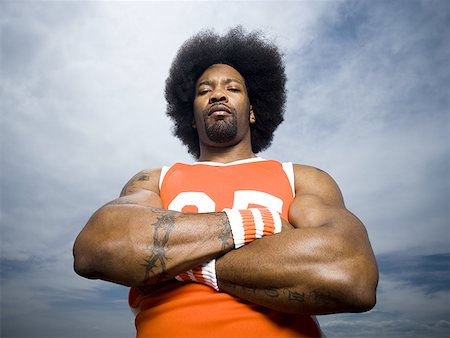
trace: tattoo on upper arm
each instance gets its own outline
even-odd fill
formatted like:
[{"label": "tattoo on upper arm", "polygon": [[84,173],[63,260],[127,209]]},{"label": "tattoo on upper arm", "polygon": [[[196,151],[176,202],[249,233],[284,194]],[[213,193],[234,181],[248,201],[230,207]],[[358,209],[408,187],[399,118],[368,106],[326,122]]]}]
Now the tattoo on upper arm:
[{"label": "tattoo on upper arm", "polygon": [[140,204],[130,199],[122,198],[118,199],[116,199],[106,204],[109,205],[138,205]]},{"label": "tattoo on upper arm", "polygon": [[145,264],[142,265],[146,267],[145,268],[144,282],[148,281],[152,275],[159,275],[164,278],[166,271],[166,264],[167,260],[166,253],[168,246],[169,237],[175,226],[175,216],[172,214],[166,214],[156,219],[156,223],[152,225],[154,229],[153,238],[153,244],[151,248],[151,253],[149,257],[145,259]]},{"label": "tattoo on upper arm", "polygon": [[134,185],[136,182],[143,181],[150,181],[151,177],[149,174],[139,174],[130,179],[130,180],[123,188],[120,194],[120,196],[123,196],[133,191]]}]

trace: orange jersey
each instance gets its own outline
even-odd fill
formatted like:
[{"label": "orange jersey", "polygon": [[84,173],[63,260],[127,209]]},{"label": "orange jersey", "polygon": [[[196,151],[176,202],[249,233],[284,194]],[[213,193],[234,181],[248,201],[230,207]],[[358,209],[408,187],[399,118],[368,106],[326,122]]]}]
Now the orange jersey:
[{"label": "orange jersey", "polygon": [[[218,292],[203,284],[175,282],[148,296],[140,295],[136,289],[131,288],[129,300],[130,305],[137,313],[136,319],[137,337],[315,337],[320,336],[320,330],[313,316],[287,314],[256,305],[223,292]],[[169,168],[163,168],[160,183],[160,195],[165,209],[187,212],[208,212],[221,211],[225,208],[246,209],[253,207],[266,207],[278,211],[284,219],[288,219],[288,211],[295,194],[292,164],[256,158],[226,164],[207,162],[188,164],[178,163]]]}]

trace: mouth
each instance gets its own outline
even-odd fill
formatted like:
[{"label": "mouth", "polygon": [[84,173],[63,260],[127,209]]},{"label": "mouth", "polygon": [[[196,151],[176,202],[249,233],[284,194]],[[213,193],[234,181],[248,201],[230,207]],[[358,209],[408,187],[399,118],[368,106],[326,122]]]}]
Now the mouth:
[{"label": "mouth", "polygon": [[208,109],[208,117],[217,117],[215,118],[225,117],[233,114],[230,108],[225,105],[221,104],[217,104],[212,106]]}]

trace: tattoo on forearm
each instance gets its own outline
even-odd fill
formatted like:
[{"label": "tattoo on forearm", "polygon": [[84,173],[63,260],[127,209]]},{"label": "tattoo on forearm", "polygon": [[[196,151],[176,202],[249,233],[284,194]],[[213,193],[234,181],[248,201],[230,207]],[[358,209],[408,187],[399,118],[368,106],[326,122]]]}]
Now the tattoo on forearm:
[{"label": "tattoo on forearm", "polygon": [[259,288],[255,286],[244,286],[222,281],[220,287],[238,295],[241,293],[257,295],[258,294],[263,294],[268,297],[273,298],[283,298],[290,302],[310,304],[313,304],[317,306],[326,306],[335,303],[335,299],[329,291],[316,290],[306,293],[298,290],[280,289],[274,287],[270,288]]},{"label": "tattoo on forearm", "polygon": [[223,250],[228,247],[229,243],[233,243],[232,235],[231,230],[228,219],[225,219],[218,224],[220,228],[221,234],[220,232],[219,239],[221,240],[222,244],[222,250]]},{"label": "tattoo on forearm", "polygon": [[267,288],[269,289],[264,289],[265,294],[270,297],[274,298],[279,297],[279,291],[275,288]]},{"label": "tattoo on forearm", "polygon": [[313,299],[315,304],[320,305],[328,305],[333,303],[333,297],[332,297],[330,292],[317,290],[315,290],[310,293],[310,297]]},{"label": "tattoo on forearm", "polygon": [[288,300],[292,301],[303,302],[305,301],[305,294],[302,292],[298,292],[290,290],[288,290]]},{"label": "tattoo on forearm", "polygon": [[157,275],[164,276],[166,271],[166,263],[167,261],[166,252],[168,248],[169,235],[173,230],[175,226],[175,218],[173,214],[167,214],[158,218],[156,223],[152,225],[154,229],[153,240],[153,244],[151,247],[151,253],[149,257],[145,259],[145,271],[144,282],[148,281],[152,275]]},{"label": "tattoo on forearm", "polygon": [[247,293],[249,293],[256,294],[257,290],[257,288],[255,287],[250,287],[242,286],[243,290]]}]

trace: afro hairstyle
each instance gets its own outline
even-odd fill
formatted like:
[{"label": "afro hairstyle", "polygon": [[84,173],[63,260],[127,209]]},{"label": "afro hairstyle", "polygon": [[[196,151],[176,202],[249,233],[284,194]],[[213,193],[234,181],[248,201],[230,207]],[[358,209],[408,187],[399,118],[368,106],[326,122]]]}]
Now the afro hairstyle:
[{"label": "afro hairstyle", "polygon": [[189,152],[197,159],[201,156],[197,131],[192,127],[193,115],[193,104],[195,96],[195,86],[196,82],[203,72],[213,64],[227,64],[237,70],[244,78],[250,102],[256,117],[256,122],[251,125],[251,136],[252,152],[257,153],[269,147],[272,141],[274,132],[283,119],[286,96],[286,81],[285,68],[281,54],[276,46],[262,36],[261,32],[246,33],[240,25],[228,31],[223,37],[210,30],[203,31],[188,39],[180,48],[171,66],[165,88],[165,96],[167,103],[166,114],[173,120],[174,124],[172,132],[177,137],[187,146]]}]

